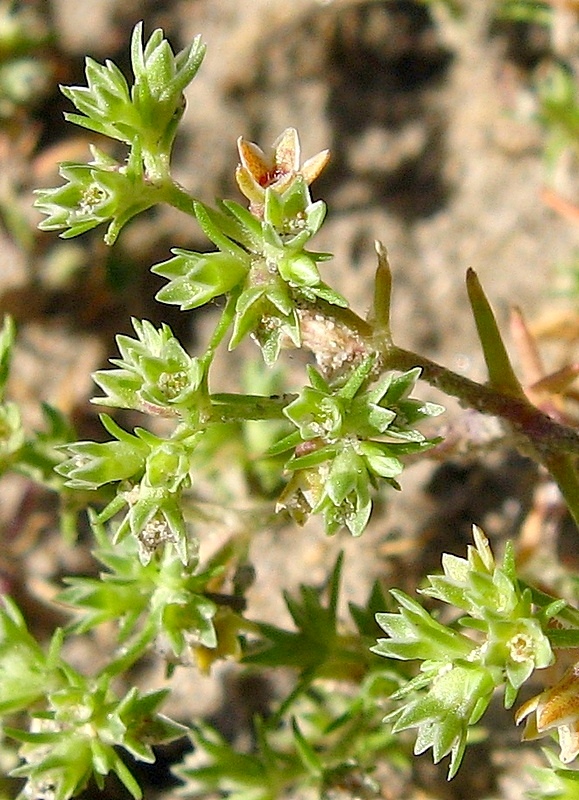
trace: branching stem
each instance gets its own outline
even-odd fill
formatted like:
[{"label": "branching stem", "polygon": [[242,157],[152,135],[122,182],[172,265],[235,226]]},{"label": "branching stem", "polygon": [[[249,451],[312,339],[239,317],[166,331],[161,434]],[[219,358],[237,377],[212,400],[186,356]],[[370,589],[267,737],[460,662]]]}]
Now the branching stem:
[{"label": "branching stem", "polygon": [[[420,366],[422,380],[450,396],[457,398],[462,405],[482,413],[498,417],[505,422],[516,435],[517,445],[523,452],[545,466],[556,482],[579,528],[579,476],[577,472],[577,459],[579,455],[579,431],[552,418],[530,402],[525,396],[517,396],[487,384],[480,384],[412,351],[396,346],[392,340],[389,324],[389,308],[376,308],[376,297],[373,318],[381,318],[382,324],[376,333],[371,324],[360,317],[351,310],[324,304],[324,312],[332,322],[352,331],[354,335],[365,342],[369,353],[374,351],[380,355],[383,370],[406,371]],[[383,273],[389,268],[384,253],[379,252],[379,277],[386,288],[379,293],[379,298],[390,302],[390,285]]]},{"label": "branching stem", "polygon": [[186,214],[195,218],[195,213],[194,206],[196,199],[178,183],[173,180],[167,180],[163,187],[163,201]]}]

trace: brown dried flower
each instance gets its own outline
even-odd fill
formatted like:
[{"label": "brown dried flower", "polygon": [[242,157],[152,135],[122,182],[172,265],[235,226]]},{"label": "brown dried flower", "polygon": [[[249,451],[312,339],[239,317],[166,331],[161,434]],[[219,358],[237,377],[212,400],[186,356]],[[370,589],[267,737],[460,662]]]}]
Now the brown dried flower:
[{"label": "brown dried flower", "polygon": [[517,724],[527,717],[523,740],[538,739],[556,728],[558,732],[561,752],[560,756],[562,763],[568,763],[574,760],[579,753],[579,662],[576,662],[562,677],[556,684],[528,701],[518,709],[515,718]]},{"label": "brown dried flower", "polygon": [[276,139],[268,155],[256,144],[239,137],[237,142],[240,159],[236,172],[236,180],[241,191],[250,200],[250,210],[258,217],[262,216],[266,188],[270,187],[280,193],[289,187],[296,177],[301,176],[309,186],[319,175],[329,160],[329,150],[324,150],[307,160],[300,168],[300,145],[297,130],[293,128],[288,128]]}]

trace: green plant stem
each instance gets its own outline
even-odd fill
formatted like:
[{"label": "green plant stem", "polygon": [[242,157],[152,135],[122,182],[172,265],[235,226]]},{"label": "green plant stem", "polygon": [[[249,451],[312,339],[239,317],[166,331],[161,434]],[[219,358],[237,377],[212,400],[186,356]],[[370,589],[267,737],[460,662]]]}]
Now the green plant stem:
[{"label": "green plant stem", "polygon": [[[412,351],[401,348],[394,344],[389,336],[375,335],[370,325],[351,310],[324,304],[324,311],[333,322],[351,330],[353,334],[365,342],[369,352],[379,352],[383,369],[405,371],[417,367],[421,368],[421,379],[447,395],[457,398],[461,404],[482,413],[498,417],[508,424],[517,438],[517,445],[525,455],[532,457],[548,470],[556,482],[578,527],[579,523],[579,477],[577,473],[576,460],[579,455],[579,433],[576,429],[558,422],[533,405],[526,397],[517,397],[485,384],[480,384]],[[382,309],[383,319],[387,319],[388,309]]]},{"label": "green plant stem", "polygon": [[576,467],[576,459],[579,454],[579,431],[562,424],[547,415],[524,398],[516,398],[485,385],[477,383],[417,354],[392,345],[383,356],[386,368],[404,371],[419,366],[422,370],[421,378],[431,385],[450,395],[459,399],[461,403],[480,412],[499,417],[507,423],[519,438],[518,444],[526,455],[532,456],[548,470],[556,482],[578,527],[579,523],[579,480]]},{"label": "green plant stem", "polygon": [[186,214],[190,216],[195,217],[194,203],[196,202],[196,198],[192,197],[180,184],[173,180],[168,180],[164,183],[162,191],[163,201]]},{"label": "green plant stem", "polygon": [[565,453],[579,456],[579,432],[569,426],[561,424],[540,410],[524,398],[516,398],[494,389],[485,384],[480,384],[454,372],[416,353],[393,345],[381,354],[385,368],[404,371],[419,366],[422,371],[421,378],[444,393],[457,398],[462,404],[482,413],[499,417],[509,424],[515,433],[520,434],[529,439],[530,449],[538,454],[542,463],[548,454]]},{"label": "green plant stem", "polygon": [[264,420],[269,419],[280,420],[285,419],[282,412],[285,407],[296,399],[297,394],[285,394],[280,396],[242,395],[223,393],[211,394],[213,416],[221,422],[231,422],[249,420]]},{"label": "green plant stem", "polygon": [[579,431],[569,426],[560,423],[540,410],[525,398],[517,398],[484,384],[480,384],[412,351],[399,347],[392,342],[385,342],[383,338],[376,342],[369,324],[350,309],[343,309],[327,304],[324,310],[331,309],[328,314],[331,319],[349,328],[366,343],[369,352],[378,352],[384,370],[406,371],[419,366],[422,370],[421,379],[446,394],[456,398],[464,405],[482,413],[500,417],[511,425],[514,431],[528,438],[530,448],[540,454],[564,452],[579,457]]}]

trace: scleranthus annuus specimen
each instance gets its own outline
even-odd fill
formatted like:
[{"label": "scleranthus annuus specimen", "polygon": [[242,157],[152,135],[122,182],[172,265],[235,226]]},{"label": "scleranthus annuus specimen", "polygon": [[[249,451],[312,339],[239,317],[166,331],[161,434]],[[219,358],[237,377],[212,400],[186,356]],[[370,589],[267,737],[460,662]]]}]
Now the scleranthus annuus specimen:
[{"label": "scleranthus annuus specimen", "polygon": [[[127,147],[121,162],[93,146],[91,162],[62,165],[63,186],[38,192],[37,206],[47,217],[41,227],[71,238],[106,223],[105,241],[112,246],[125,224],[142,211],[166,202],[196,222],[212,244],[198,252],[181,248],[151,270],[166,280],[155,299],[188,311],[212,304],[214,328],[194,356],[166,324],[133,319],[134,335],[117,336],[118,356],[93,376],[101,394],[94,403],[130,412],[123,422],[103,413],[104,441],[80,441],[54,409],[45,408],[48,431],[27,439],[18,408],[5,397],[15,330],[8,320],[0,333],[0,469],[14,469],[60,492],[70,541],[76,537],[76,512],[92,500],[89,515],[98,572],[68,578],[57,600],[71,612],[71,622],[44,648],[33,638],[16,606],[8,599],[0,610],[0,708],[6,734],[19,743],[21,763],[12,774],[26,780],[23,797],[67,800],[114,771],[136,799],[142,792],[118,751],[147,762],[153,760],[152,746],[183,734],[183,727],[165,718],[158,709],[167,691],[116,690],[117,684],[134,680],[143,659],[164,659],[168,681],[175,669],[196,667],[207,674],[219,659],[241,660],[253,669],[282,668],[297,675],[286,697],[253,721],[251,747],[243,753],[202,720],[189,727],[196,751],[178,770],[187,796],[261,800],[317,795],[324,798],[344,789],[366,798],[388,793],[375,779],[375,766],[390,758],[394,770],[410,759],[403,731],[416,730],[415,753],[431,749],[435,762],[450,755],[449,778],[458,771],[472,728],[483,718],[493,693],[500,690],[509,709],[531,676],[552,664],[558,649],[579,645],[579,611],[522,583],[511,544],[498,561],[479,528],[465,558],[444,553],[441,574],[428,576],[417,599],[394,588],[388,597],[378,582],[363,605],[350,605],[347,622],[339,617],[340,555],[325,586],[305,584],[285,597],[288,627],[252,619],[250,547],[262,531],[317,517],[328,534],[364,533],[377,495],[383,500],[401,486],[408,455],[416,460],[439,439],[427,426],[443,407],[420,399],[422,379],[480,412],[496,415],[556,478],[575,518],[579,521],[578,433],[532,404],[515,375],[488,300],[473,270],[467,272],[467,289],[489,373],[489,382],[481,385],[396,345],[391,327],[392,276],[384,246],[377,244],[378,264],[369,319],[362,319],[326,280],[331,254],[312,250],[312,241],[326,220],[326,203],[314,198],[312,184],[328,161],[327,149],[301,163],[298,131],[288,127],[268,149],[239,137],[236,178],[244,200],[219,200],[212,206],[192,195],[171,176],[171,152],[184,107],[184,89],[200,67],[205,50],[199,38],[176,54],[158,29],[146,42],[139,24],[131,41],[132,82],[111,62],[87,61],[87,85],[63,90],[78,111],[67,119]],[[576,673],[572,672],[517,711],[517,722],[526,718],[525,738],[558,730],[563,762],[577,756]],[[215,391],[214,359],[224,343],[231,352],[247,338],[256,343],[259,364],[241,392]],[[88,634],[105,625],[113,647],[95,674],[83,675],[65,659],[68,641]],[[285,355],[307,349],[317,361],[302,381],[283,370]],[[208,556],[206,547],[217,525],[227,527],[229,539]],[[420,595],[447,608],[444,617],[426,609]],[[569,774],[554,760],[550,775],[567,784]],[[298,561],[302,548],[296,543],[288,557]]]}]

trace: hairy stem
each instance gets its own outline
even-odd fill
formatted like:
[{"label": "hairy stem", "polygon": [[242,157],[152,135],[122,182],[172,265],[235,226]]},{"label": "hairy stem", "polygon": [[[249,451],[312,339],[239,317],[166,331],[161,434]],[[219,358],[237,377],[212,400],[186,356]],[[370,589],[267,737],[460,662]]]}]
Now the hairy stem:
[{"label": "hairy stem", "polygon": [[547,454],[566,453],[579,456],[579,431],[558,422],[543,412],[524,398],[517,398],[492,388],[485,384],[480,384],[454,372],[416,353],[392,345],[382,354],[384,366],[388,369],[407,370],[417,366],[422,370],[421,378],[446,394],[457,398],[464,405],[483,413],[499,417],[509,424],[515,432],[527,437],[531,446],[542,462]]},{"label": "hairy stem", "polygon": [[[338,324],[364,345],[367,353],[379,353],[383,369],[405,371],[418,367],[422,370],[421,379],[445,394],[456,398],[465,406],[484,414],[495,416],[503,420],[517,436],[519,449],[540,463],[549,471],[559,487],[573,517],[579,528],[579,476],[577,472],[577,458],[579,454],[579,431],[552,418],[530,402],[524,394],[519,395],[512,391],[511,383],[507,383],[506,391],[494,385],[480,384],[412,351],[401,348],[393,343],[389,327],[389,307],[380,307],[380,300],[388,306],[390,301],[389,277],[383,273],[389,270],[385,253],[378,251],[380,284],[375,295],[374,320],[381,321],[378,331],[351,310],[320,303],[319,309],[331,322],[331,330]],[[307,345],[318,355],[313,345],[308,341]]]},{"label": "hairy stem", "polygon": [[190,216],[195,217],[194,203],[197,201],[179,184],[173,180],[168,180],[163,186],[163,201],[186,214]]}]

